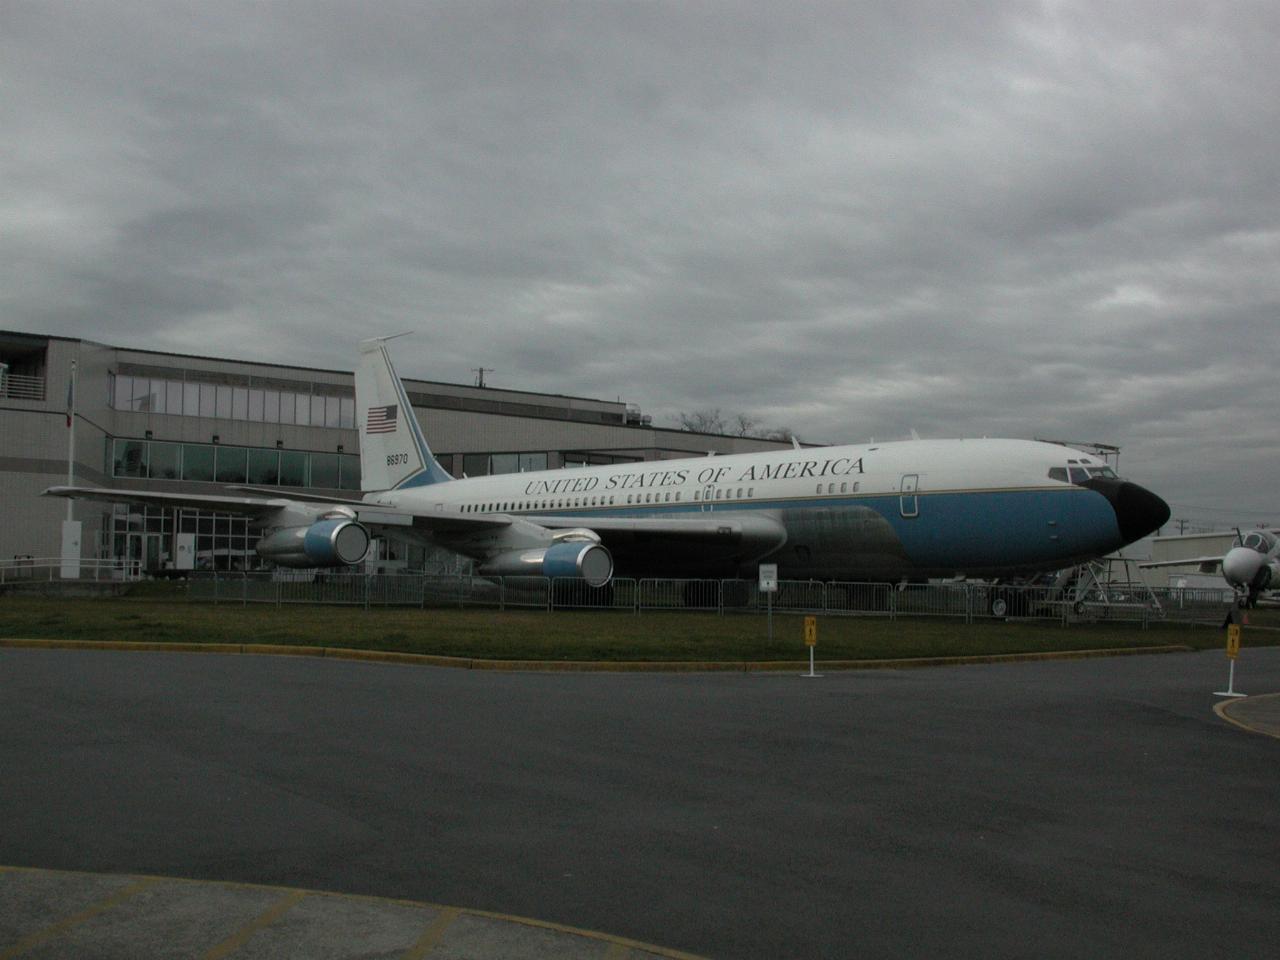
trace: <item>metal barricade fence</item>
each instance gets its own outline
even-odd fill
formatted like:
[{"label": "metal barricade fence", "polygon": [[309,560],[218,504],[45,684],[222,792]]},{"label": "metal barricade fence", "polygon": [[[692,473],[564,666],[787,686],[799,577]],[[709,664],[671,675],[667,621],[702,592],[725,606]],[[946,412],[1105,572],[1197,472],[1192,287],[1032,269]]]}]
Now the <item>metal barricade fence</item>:
[{"label": "metal barricade fence", "polygon": [[720,594],[721,581],[704,579],[641,579],[639,583],[638,610],[697,610],[708,611],[721,609]]},{"label": "metal barricade fence", "polygon": [[617,578],[604,586],[594,587],[579,579],[573,578],[556,578],[550,582],[550,609],[634,609],[635,581]]},{"label": "metal barricade fence", "polygon": [[799,612],[810,613],[826,611],[826,584],[819,581],[795,581],[779,580],[778,588],[772,600],[772,608],[774,612]]},{"label": "metal barricade fence", "polygon": [[833,582],[827,585],[826,598],[826,610],[830,613],[842,615],[889,616],[893,613],[893,585],[884,583],[850,582]]},{"label": "metal barricade fence", "polygon": [[772,598],[760,592],[756,581],[692,579],[615,579],[605,587],[592,587],[579,580],[536,577],[485,578],[466,575],[364,574],[345,572],[278,571],[272,572],[200,572],[187,579],[189,600],[247,604],[329,604],[353,606],[397,606],[545,610],[689,611],[763,613],[767,607],[778,613],[890,617],[941,617],[966,620],[1003,619],[1105,620],[1146,623],[1158,619],[1219,622],[1230,603],[1223,600],[1221,591],[1149,591],[1143,596],[1125,594],[1107,599],[1039,586],[995,585],[969,582],[896,585],[881,583],[799,581],[780,581]]},{"label": "metal barricade fence", "polygon": [[22,556],[7,560],[0,560],[0,587],[8,584],[40,581],[51,582],[132,582],[142,578],[141,562],[132,560],[105,560],[90,558],[82,558],[75,561],[77,571],[75,577],[62,578],[63,562],[62,558],[39,558],[28,556]]},{"label": "metal barricade fence", "polygon": [[972,591],[969,584],[909,584],[891,592],[892,609],[895,616],[930,616],[957,617],[969,620],[972,615]]}]

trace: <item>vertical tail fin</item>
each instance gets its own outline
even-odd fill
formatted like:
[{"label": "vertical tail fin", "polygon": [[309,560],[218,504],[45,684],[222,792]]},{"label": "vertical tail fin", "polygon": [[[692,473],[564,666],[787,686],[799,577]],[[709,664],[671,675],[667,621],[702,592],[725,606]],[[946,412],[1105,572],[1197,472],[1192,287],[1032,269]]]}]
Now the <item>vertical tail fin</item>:
[{"label": "vertical tail fin", "polygon": [[386,345],[388,337],[360,341],[360,360],[355,374],[356,412],[360,443],[362,485],[365,490],[387,490],[445,482],[453,479],[434,458],[423,436],[401,381],[395,372]]}]

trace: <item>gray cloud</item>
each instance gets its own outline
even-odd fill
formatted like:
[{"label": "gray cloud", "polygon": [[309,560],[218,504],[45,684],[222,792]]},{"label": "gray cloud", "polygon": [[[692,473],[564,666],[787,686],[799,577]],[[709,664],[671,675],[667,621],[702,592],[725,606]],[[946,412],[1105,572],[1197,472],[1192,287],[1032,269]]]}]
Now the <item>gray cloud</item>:
[{"label": "gray cloud", "polygon": [[7,3],[1,8],[0,299],[6,325],[131,345],[349,368],[355,339],[370,332],[421,330],[400,347],[404,374],[465,381],[483,363],[501,386],[623,398],[642,403],[660,422],[679,409],[741,410],[815,440],[999,434],[1120,442],[1127,472],[1204,516],[1280,521],[1274,508],[1276,380],[1274,342],[1280,303],[1280,205],[1275,188],[1280,142],[1280,11],[1265,3],[887,3],[776,4],[218,3],[200,5]]}]

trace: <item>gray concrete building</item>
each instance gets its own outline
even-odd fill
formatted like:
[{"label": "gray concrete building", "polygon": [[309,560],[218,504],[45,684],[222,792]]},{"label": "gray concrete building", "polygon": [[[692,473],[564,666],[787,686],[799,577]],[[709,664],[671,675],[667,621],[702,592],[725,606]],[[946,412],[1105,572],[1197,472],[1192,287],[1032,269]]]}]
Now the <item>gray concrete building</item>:
[{"label": "gray concrete building", "polygon": [[1162,566],[1144,568],[1144,580],[1154,588],[1209,590],[1219,591],[1226,600],[1232,593],[1231,586],[1224,580],[1219,560],[1236,544],[1238,535],[1235,530],[1186,534],[1175,534],[1157,537],[1151,541],[1151,561]]},{"label": "gray concrete building", "polygon": [[[59,557],[67,500],[39,496],[46,487],[67,483],[70,440],[74,430],[74,484],[209,494],[240,484],[358,497],[361,487],[352,372],[195,356],[111,346],[86,340],[0,331],[0,562]],[[787,444],[759,439],[692,433],[655,427],[626,403],[405,378],[405,388],[424,433],[444,468],[457,477],[778,448]],[[141,508],[77,500],[72,509],[82,526],[81,553],[85,559],[130,559],[155,572],[175,568],[179,533],[192,539],[196,568],[242,569],[262,566],[253,550],[256,538],[242,518],[193,510]],[[426,555],[389,544],[377,559],[412,569],[427,563]],[[68,396],[74,361],[76,372],[74,425],[67,427]]]}]

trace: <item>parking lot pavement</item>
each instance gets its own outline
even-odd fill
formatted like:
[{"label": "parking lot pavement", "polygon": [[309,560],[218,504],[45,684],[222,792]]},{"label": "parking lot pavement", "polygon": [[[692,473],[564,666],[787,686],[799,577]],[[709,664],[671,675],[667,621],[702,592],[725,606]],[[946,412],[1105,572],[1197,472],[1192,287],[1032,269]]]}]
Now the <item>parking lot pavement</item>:
[{"label": "parking lot pavement", "polygon": [[[1229,943],[1235,956],[1272,956],[1279,938],[1280,741],[1246,732],[1213,712],[1229,666],[1221,651],[1094,660],[832,673],[811,681],[774,673],[696,676],[511,674],[277,657],[0,649],[0,864],[120,875],[200,878],[237,918],[207,932],[206,952],[265,915],[240,949],[256,948],[312,912],[335,915],[337,901],[298,888],[458,906],[450,936],[520,935],[579,928],[719,958],[961,956],[1199,960]],[[1241,650],[1235,685],[1254,694],[1280,690],[1280,647]],[[66,910],[13,932],[27,938],[123,892],[97,877]],[[183,905],[166,929],[182,926],[201,894],[179,894],[167,882],[130,893],[130,910],[164,893]],[[124,902],[83,922],[108,944],[109,919],[130,917]],[[587,937],[579,946],[608,953],[620,942]],[[39,896],[0,909],[18,918]]]},{"label": "parking lot pavement", "polygon": [[227,956],[240,960],[386,960],[504,958],[512,960],[642,960],[646,958],[696,958],[692,955],[610,936],[531,920],[421,903],[244,884],[0,867],[0,960],[74,957],[83,960],[135,960],[140,957],[179,956],[216,960]]}]

